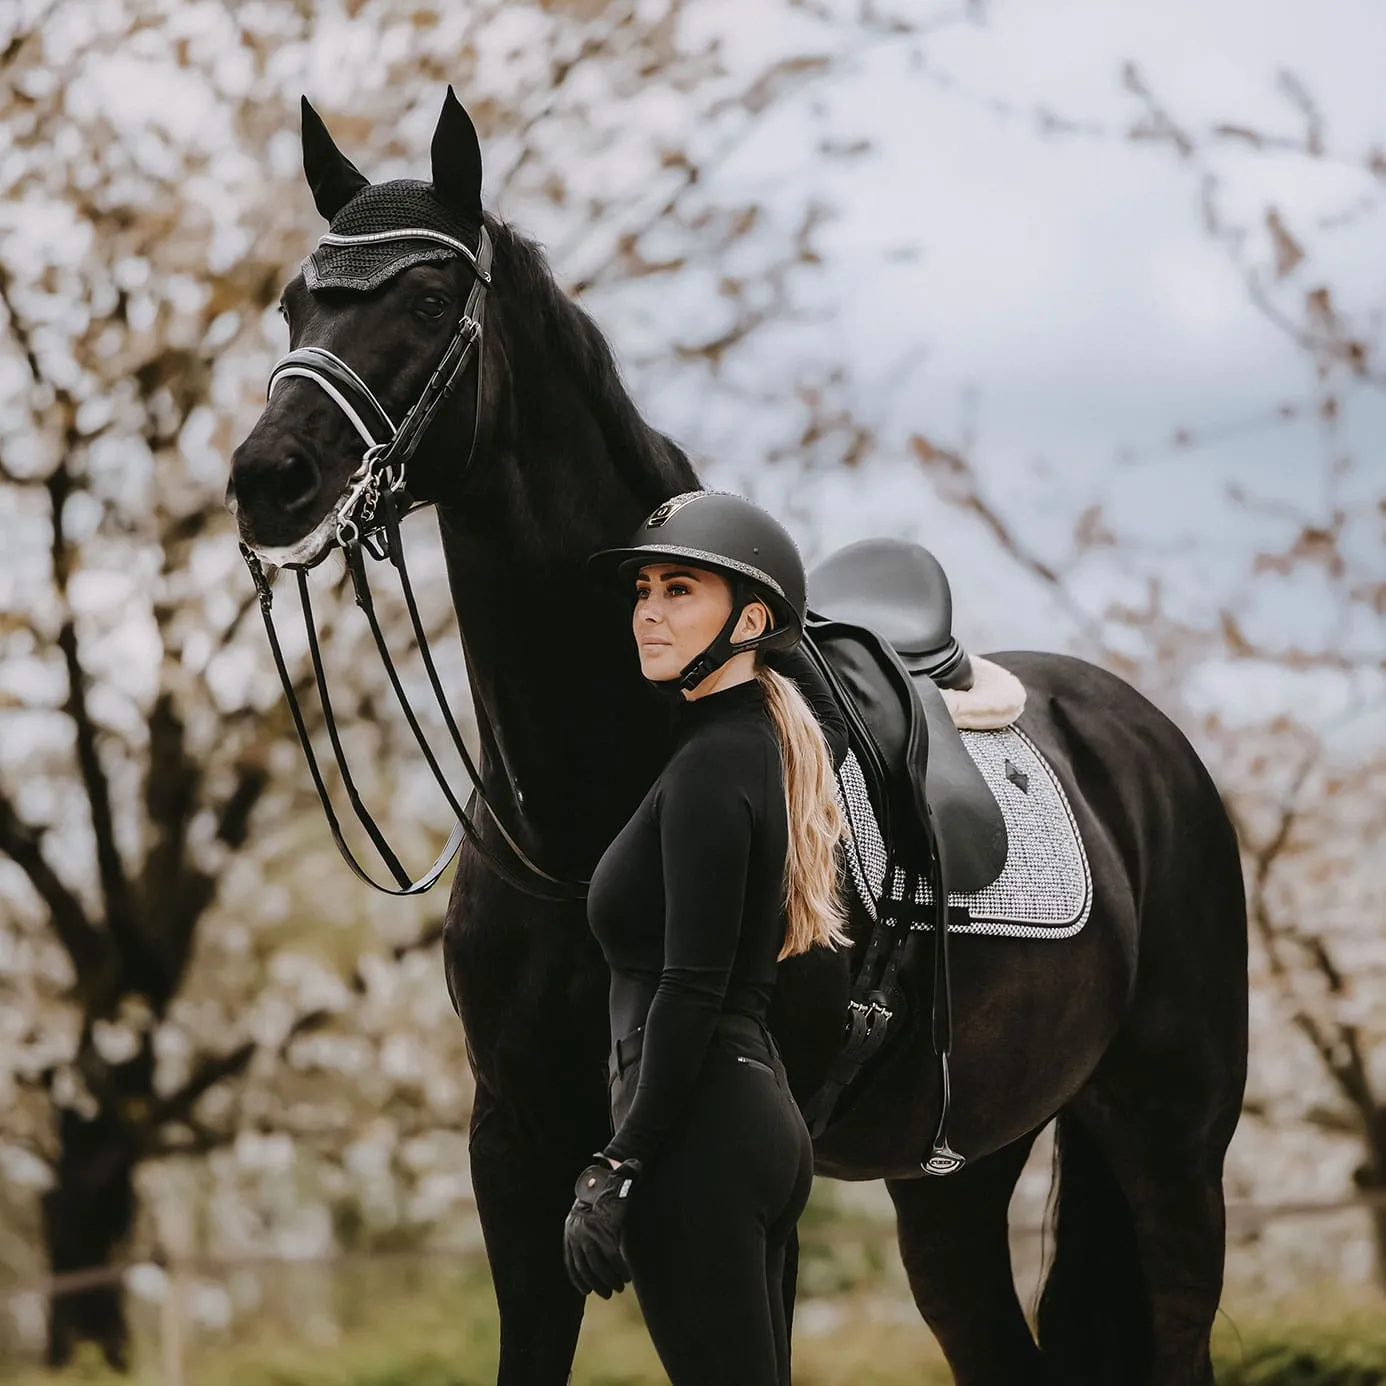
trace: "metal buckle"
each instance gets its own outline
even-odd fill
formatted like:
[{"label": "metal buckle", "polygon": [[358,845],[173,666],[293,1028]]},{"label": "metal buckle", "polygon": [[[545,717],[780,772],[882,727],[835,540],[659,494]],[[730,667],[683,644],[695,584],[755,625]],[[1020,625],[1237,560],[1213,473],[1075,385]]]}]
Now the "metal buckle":
[{"label": "metal buckle", "polygon": [[382,465],[381,460],[389,451],[390,444],[378,443],[368,448],[357,471],[355,480],[339,509],[336,530],[337,541],[344,548],[361,541],[374,519],[382,491],[387,486],[392,491],[398,490],[403,483],[403,468],[395,469],[389,464]]},{"label": "metal buckle", "polygon": [[867,1004],[854,1000],[849,1000],[848,1007],[851,1016],[850,1023],[854,1038],[869,1039],[878,1023],[888,1023],[893,1017],[893,1009],[872,998]]}]

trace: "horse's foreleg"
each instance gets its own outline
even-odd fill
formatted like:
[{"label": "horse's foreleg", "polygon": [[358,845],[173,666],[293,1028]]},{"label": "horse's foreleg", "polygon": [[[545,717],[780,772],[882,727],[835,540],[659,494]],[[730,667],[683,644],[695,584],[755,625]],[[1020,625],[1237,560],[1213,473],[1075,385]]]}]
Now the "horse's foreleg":
[{"label": "horse's foreleg", "polygon": [[557,1149],[536,1149],[534,1140],[517,1131],[500,1106],[478,1085],[473,1113],[470,1148],[472,1182],[499,1309],[501,1341],[498,1386],[563,1386],[568,1381],[583,1315],[584,1299],[569,1283],[562,1264],[562,1226],[572,1202],[574,1179],[587,1158],[581,1143],[557,1142]]},{"label": "horse's foreleg", "polygon": [[1009,1200],[1034,1139],[1034,1133],[950,1176],[886,1181],[896,1211],[902,1256],[915,1302],[943,1349],[958,1386],[1038,1386],[1048,1380],[1015,1291],[1008,1236]]}]

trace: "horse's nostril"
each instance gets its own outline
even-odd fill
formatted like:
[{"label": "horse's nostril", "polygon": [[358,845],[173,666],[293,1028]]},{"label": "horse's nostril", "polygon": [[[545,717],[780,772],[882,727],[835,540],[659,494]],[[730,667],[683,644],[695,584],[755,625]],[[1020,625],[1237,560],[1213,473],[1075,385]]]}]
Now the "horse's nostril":
[{"label": "horse's nostril", "polygon": [[312,460],[300,454],[291,454],[280,469],[279,486],[282,503],[289,509],[300,509],[314,498],[318,490],[321,478],[317,467]]}]

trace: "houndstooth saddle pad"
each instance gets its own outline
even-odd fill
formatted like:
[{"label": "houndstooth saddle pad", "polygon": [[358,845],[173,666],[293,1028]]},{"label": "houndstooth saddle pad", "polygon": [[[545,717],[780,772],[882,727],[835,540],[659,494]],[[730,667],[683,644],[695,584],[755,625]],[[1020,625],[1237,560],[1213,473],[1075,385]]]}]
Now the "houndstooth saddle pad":
[{"label": "houndstooth saddle pad", "polygon": [[[1008,852],[1004,868],[995,881],[976,893],[950,893],[950,933],[1038,939],[1062,939],[1074,936],[1087,921],[1093,901],[1091,871],[1078,827],[1062,785],[1030,739],[1014,725],[998,730],[960,730],[960,736],[1002,809],[1008,837]],[[845,848],[856,891],[873,920],[887,885],[896,901],[905,887],[904,873],[897,866],[886,883],[887,853],[859,763],[850,751],[838,773],[837,795],[851,832]],[[916,891],[917,903],[932,903],[927,882]],[[933,929],[930,922],[915,922],[914,929]]]}]

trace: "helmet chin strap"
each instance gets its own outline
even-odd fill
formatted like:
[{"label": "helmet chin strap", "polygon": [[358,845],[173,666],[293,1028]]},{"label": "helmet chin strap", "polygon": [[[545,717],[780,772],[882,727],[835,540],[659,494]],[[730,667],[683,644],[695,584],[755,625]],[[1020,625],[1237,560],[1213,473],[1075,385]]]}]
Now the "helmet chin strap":
[{"label": "helmet chin strap", "polygon": [[670,679],[647,680],[655,689],[672,694],[681,694],[694,689],[736,654],[755,649],[774,633],[773,624],[769,624],[761,634],[741,642],[733,642],[732,634],[748,603],[759,599],[747,584],[737,581],[733,585],[732,609],[718,633],[707,647],[682,668],[679,674]]}]

